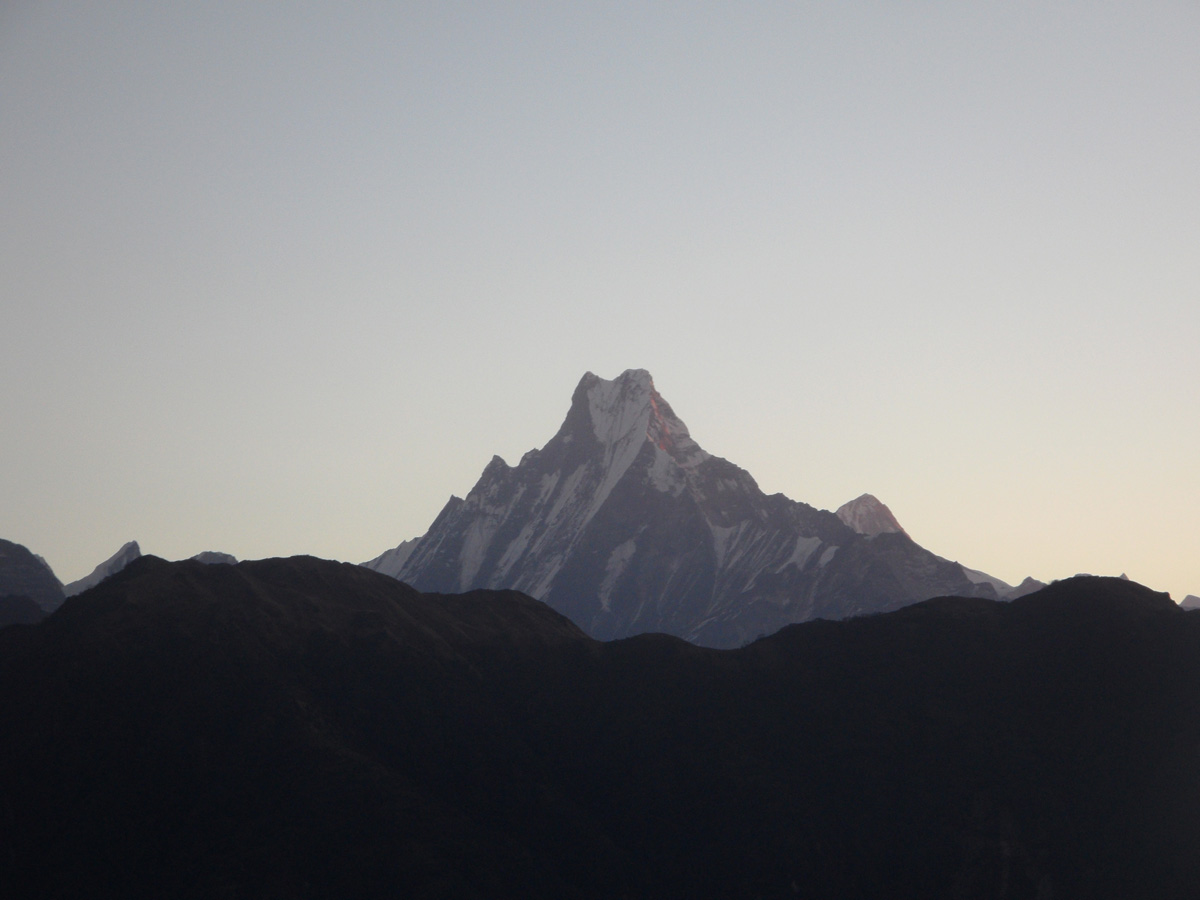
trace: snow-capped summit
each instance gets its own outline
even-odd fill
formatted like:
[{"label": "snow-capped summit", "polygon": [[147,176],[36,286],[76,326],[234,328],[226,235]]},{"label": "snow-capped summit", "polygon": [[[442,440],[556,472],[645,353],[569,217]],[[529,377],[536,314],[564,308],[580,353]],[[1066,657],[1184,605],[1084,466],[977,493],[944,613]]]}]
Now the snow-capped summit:
[{"label": "snow-capped summit", "polygon": [[619,457],[626,463],[631,462],[643,441],[648,440],[682,466],[694,467],[709,457],[692,439],[685,424],[676,417],[670,406],[655,389],[652,376],[644,369],[630,369],[611,381],[606,381],[589,372],[584,375],[573,397],[573,406],[582,404],[585,398],[594,435],[605,447],[610,458]]},{"label": "snow-capped summit", "polygon": [[871,494],[866,493],[845,504],[836,511],[838,518],[860,535],[873,536],[884,533],[894,533],[907,534],[898,522],[888,507]]},{"label": "snow-capped summit", "polygon": [[[938,558],[914,544],[877,500],[876,520],[886,513],[889,525],[869,539],[832,514],[778,495],[765,496],[749,473],[701,449],[643,369],[630,369],[610,381],[587,372],[573,393],[571,406],[559,430],[543,448],[527,452],[515,467],[495,456],[465,499],[453,497],[412,550],[404,545],[368,564],[428,592],[452,592],[483,588],[513,588],[543,600],[597,638],[611,639],[649,631],[667,632],[710,646],[735,646],[790,623],[816,617],[836,618],[891,608],[945,593],[995,597],[992,586],[972,583],[960,565]],[[384,562],[403,560],[395,572]]]},{"label": "snow-capped summit", "polygon": [[83,578],[68,584],[64,587],[64,593],[68,598],[91,588],[120,571],[142,555],[138,544],[135,540],[126,543],[111,557],[100,564],[88,575]]}]

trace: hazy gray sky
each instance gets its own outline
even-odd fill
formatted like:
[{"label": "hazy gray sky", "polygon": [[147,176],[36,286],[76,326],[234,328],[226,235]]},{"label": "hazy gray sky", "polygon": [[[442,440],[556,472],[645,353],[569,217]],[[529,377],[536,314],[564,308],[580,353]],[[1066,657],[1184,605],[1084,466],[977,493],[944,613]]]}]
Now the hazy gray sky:
[{"label": "hazy gray sky", "polygon": [[553,435],[584,370],[608,378],[644,366],[703,447],[748,469],[764,489],[830,509],[866,491],[882,498],[921,545],[1008,580],[1122,573],[1179,597],[1200,591],[1200,10],[1197,2],[989,3],[97,3],[12,0],[0,6],[0,374],[0,534],[44,555],[64,581],[80,577],[129,538],[170,559],[214,548],[246,558],[307,553],[359,562],[424,531],[451,493],[466,493],[494,452],[512,462]]}]

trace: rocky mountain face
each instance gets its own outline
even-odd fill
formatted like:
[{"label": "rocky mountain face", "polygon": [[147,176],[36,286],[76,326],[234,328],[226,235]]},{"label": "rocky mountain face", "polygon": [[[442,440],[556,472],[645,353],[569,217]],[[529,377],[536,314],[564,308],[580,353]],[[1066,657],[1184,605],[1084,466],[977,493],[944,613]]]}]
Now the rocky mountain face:
[{"label": "rocky mountain face", "polygon": [[67,597],[73,596],[91,588],[120,571],[127,565],[141,556],[140,547],[136,541],[131,541],[126,543],[112,556],[100,564],[89,574],[83,578],[66,585],[64,590]]},{"label": "rocky mountain face", "polygon": [[738,651],[714,651],[659,634],[600,644],[545,605],[511,591],[431,596],[361,567],[301,557],[216,566],[143,557],[35,627],[0,630],[0,896],[76,898],[474,898],[534,900],[868,898],[1195,898],[1200,890],[1200,618],[1141,586],[1116,579],[1075,578],[1013,603],[942,597],[884,615],[794,625]]},{"label": "rocky mountain face", "polygon": [[8,611],[4,615],[14,621],[28,621],[30,616],[35,615],[27,604],[31,602],[44,613],[53,612],[64,600],[63,586],[45,561],[22,545],[9,541],[0,539],[0,600],[7,598],[24,598],[25,602],[13,599],[4,604]]},{"label": "rocky mountain face", "polygon": [[865,496],[844,507],[841,516],[778,495],[765,495],[746,471],[701,449],[644,370],[629,370],[610,382],[588,372],[574,392],[568,414],[556,435],[541,449],[528,452],[515,467],[495,456],[465,499],[453,497],[394,574],[424,591],[453,592],[483,588],[519,590],[546,602],[598,639],[613,639],[646,632],[664,632],[710,647],[735,647],[794,622],[884,611],[937,595],[997,596],[991,584],[973,582],[961,565],[944,560],[914,544],[881,502]]}]

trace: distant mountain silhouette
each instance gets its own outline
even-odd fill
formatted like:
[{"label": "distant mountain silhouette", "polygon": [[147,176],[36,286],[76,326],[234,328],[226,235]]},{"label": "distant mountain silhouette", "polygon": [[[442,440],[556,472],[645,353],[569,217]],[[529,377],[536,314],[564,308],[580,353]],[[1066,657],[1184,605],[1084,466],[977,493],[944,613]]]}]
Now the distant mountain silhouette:
[{"label": "distant mountain silhouette", "polygon": [[[63,603],[64,595],[63,586],[45,561],[22,545],[0,538],[0,598],[19,597],[32,601],[44,612],[51,612]],[[13,610],[25,605],[15,601],[7,605]]]},{"label": "distant mountain silhouette", "polygon": [[142,557],[36,626],[0,630],[0,895],[16,897],[154,897],[771,898],[1196,897],[1200,882],[1200,618],[1139,585],[1114,579],[1075,578],[1009,604],[979,599],[935,599],[884,615],[790,626],[739,651],[708,650],[659,634],[600,644],[543,604],[509,591],[433,597],[361,567],[306,558],[214,565]]}]

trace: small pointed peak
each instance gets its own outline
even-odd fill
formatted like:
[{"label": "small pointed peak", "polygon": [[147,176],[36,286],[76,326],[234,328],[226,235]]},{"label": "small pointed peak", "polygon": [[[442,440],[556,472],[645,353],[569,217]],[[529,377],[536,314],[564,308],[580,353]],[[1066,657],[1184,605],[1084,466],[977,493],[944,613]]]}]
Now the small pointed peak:
[{"label": "small pointed peak", "polygon": [[586,391],[598,382],[603,381],[599,377],[589,370],[584,373],[572,395],[577,396],[582,392]]},{"label": "small pointed peak", "polygon": [[508,470],[510,467],[503,458],[498,455],[494,455],[484,469],[483,474],[486,475],[497,472]]},{"label": "small pointed peak", "polygon": [[120,571],[135,560],[139,559],[142,555],[137,541],[128,541],[117,552],[99,565],[87,576],[64,586],[64,594],[69,597],[81,593]]},{"label": "small pointed peak", "polygon": [[116,553],[102,563],[100,567],[107,567],[111,570],[109,574],[114,573],[142,555],[138,542],[134,540],[123,544]]},{"label": "small pointed peak", "polygon": [[857,533],[869,536],[873,536],[884,533],[899,533],[908,536],[888,507],[871,494],[865,493],[842,506],[835,512],[839,519]]},{"label": "small pointed peak", "polygon": [[1014,588],[1004,596],[1004,599],[1009,600],[1019,599],[1047,587],[1046,583],[1034,578],[1031,576],[1026,576],[1019,585]]}]

